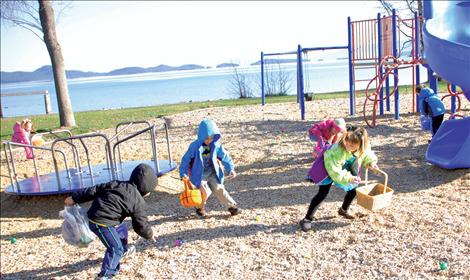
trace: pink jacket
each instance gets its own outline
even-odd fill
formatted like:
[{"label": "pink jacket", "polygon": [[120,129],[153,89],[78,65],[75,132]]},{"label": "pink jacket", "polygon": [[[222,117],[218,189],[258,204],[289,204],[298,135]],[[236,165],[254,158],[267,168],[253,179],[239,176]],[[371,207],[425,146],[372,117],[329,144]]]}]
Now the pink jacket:
[{"label": "pink jacket", "polygon": [[[30,145],[30,139],[29,141],[30,132],[27,131],[21,127],[21,123],[17,122],[16,122],[13,128],[14,133],[13,133],[11,141],[13,142]],[[26,155],[27,159],[32,159],[33,155],[32,148],[28,147],[25,147]]]},{"label": "pink jacket", "polygon": [[[320,147],[323,147],[328,139],[332,136],[331,132],[333,128],[337,126],[334,119],[328,119],[313,125],[311,127],[309,130],[309,135],[312,139],[312,136],[316,136],[318,143],[317,145]],[[335,143],[337,140],[336,134],[331,143]]]}]

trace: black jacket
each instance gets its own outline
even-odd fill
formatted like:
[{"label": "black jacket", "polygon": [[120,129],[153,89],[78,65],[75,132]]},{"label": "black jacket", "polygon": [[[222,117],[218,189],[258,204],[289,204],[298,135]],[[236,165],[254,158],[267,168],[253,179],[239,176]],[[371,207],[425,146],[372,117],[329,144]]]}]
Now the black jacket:
[{"label": "black jacket", "polygon": [[127,217],[131,217],[134,231],[144,238],[151,239],[153,235],[152,230],[145,215],[144,210],[145,202],[143,196],[155,188],[157,184],[157,178],[153,169],[149,165],[143,164],[139,164],[133,171],[130,177],[129,181],[112,181],[108,183],[100,184],[94,186],[77,192],[72,195],[72,199],[77,203],[82,203],[93,200],[93,202],[88,212],[88,218],[96,223],[108,226],[114,226],[119,224]]}]

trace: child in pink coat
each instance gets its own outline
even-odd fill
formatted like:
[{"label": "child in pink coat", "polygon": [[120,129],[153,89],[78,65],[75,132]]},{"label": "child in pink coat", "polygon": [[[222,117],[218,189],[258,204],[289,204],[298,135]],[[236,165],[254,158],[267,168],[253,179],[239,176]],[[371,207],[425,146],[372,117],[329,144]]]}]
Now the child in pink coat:
[{"label": "child in pink coat", "polygon": [[314,150],[313,155],[314,153],[314,157],[316,153],[315,151],[319,152],[323,149],[326,144],[333,144],[337,142],[340,138],[342,132],[346,130],[346,126],[344,118],[338,118],[336,119],[328,119],[318,123],[312,125],[308,132],[309,132],[309,136],[312,141],[317,141],[317,145]]},{"label": "child in pink coat", "polygon": [[[31,120],[27,119],[25,119],[20,122],[16,122],[13,128],[14,133],[13,133],[11,141],[14,142],[24,144],[31,145],[29,137],[32,129],[32,124]],[[32,159],[33,157],[33,153],[32,148],[28,147],[25,147],[26,154],[26,158],[28,159]]]}]

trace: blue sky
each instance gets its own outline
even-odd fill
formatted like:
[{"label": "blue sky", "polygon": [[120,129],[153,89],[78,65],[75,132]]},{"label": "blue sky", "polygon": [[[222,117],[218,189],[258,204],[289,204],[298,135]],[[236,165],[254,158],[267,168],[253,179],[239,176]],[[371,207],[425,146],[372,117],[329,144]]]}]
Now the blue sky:
[{"label": "blue sky", "polygon": [[[57,25],[57,33],[63,52],[67,69],[104,72],[119,68],[132,66],[149,67],[164,64],[175,66],[186,64],[197,64],[214,67],[218,64],[231,61],[245,65],[259,60],[260,52],[274,52],[295,50],[298,44],[307,47],[347,45],[347,16],[351,16],[353,20],[375,18],[381,10],[378,1],[303,1],[295,2],[291,1],[191,2],[121,1],[75,1],[61,16]],[[28,30],[1,25],[1,71],[32,71],[44,65],[50,65],[50,59],[44,43]]]}]

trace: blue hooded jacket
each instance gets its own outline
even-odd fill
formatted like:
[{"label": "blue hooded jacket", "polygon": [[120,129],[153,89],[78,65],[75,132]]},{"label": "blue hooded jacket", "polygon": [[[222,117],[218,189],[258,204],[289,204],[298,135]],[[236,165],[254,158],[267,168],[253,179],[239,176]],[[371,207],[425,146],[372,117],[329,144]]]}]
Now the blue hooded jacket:
[{"label": "blue hooded jacket", "polygon": [[[419,110],[422,114],[429,115],[433,117],[441,115],[445,113],[445,107],[443,103],[438,96],[432,89],[424,87],[426,88],[422,88],[419,94]],[[427,104],[424,103],[426,102]],[[427,109],[425,108],[428,107]]]},{"label": "blue hooded jacket", "polygon": [[204,152],[203,143],[206,138],[210,136],[214,137],[210,145],[210,158],[220,185],[224,183],[224,171],[220,165],[219,160],[223,165],[226,172],[229,173],[234,169],[234,165],[230,156],[219,141],[221,136],[220,132],[214,121],[207,119],[201,122],[199,126],[197,140],[193,141],[182,158],[179,170],[181,177],[187,176],[191,168],[190,176],[190,180],[195,187],[200,187],[204,171],[204,165],[202,153]]}]

